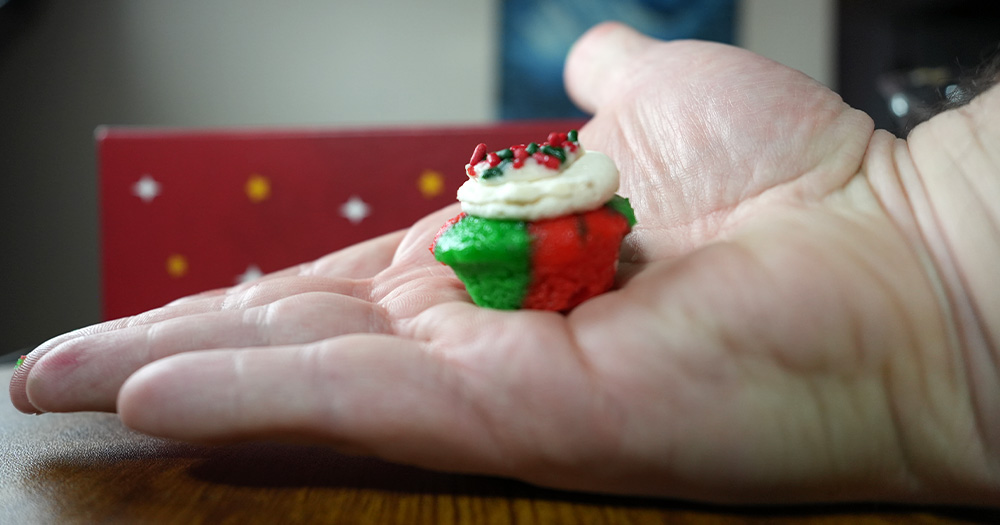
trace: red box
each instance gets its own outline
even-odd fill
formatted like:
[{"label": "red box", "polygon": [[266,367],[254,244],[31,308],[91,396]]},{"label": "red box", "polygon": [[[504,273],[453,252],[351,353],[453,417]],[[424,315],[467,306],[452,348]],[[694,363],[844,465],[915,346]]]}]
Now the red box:
[{"label": "red box", "polygon": [[243,279],[310,260],[360,241],[407,226],[421,217],[455,201],[455,191],[466,178],[463,167],[480,141],[493,150],[519,143],[544,140],[549,132],[581,127],[581,120],[511,123],[489,126],[413,129],[328,130],[175,130],[103,128],[96,133],[98,146],[103,318],[110,319],[138,313],[199,291],[233,285]]}]

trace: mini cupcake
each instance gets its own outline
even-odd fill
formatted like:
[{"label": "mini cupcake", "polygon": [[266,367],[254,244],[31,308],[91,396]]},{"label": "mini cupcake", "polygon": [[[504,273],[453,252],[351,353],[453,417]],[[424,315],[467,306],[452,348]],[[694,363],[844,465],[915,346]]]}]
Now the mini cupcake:
[{"label": "mini cupcake", "polygon": [[431,248],[435,258],[453,269],[477,305],[498,309],[532,309],[565,311],[613,287],[621,241],[635,223],[635,217],[628,200],[615,194],[619,181],[618,171],[612,160],[602,153],[584,150],[579,144],[576,130],[565,133],[551,133],[546,142],[515,145],[505,149],[487,153],[485,144],[478,144],[466,169],[469,178],[457,192],[464,212],[446,223],[438,233]]}]

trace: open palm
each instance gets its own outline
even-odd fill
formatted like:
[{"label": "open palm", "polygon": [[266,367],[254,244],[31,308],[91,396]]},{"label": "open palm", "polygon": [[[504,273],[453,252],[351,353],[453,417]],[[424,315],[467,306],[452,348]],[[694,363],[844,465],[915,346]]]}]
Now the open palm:
[{"label": "open palm", "polygon": [[55,338],[31,354],[12,382],[12,399],[24,411],[117,410],[127,425],[151,434],[196,441],[266,438],[306,439],[430,468],[506,475],[557,487],[731,501],[907,499],[932,490],[951,501],[964,489],[946,474],[983,460],[974,450],[954,451],[954,440],[973,442],[974,409],[953,375],[947,325],[919,253],[886,211],[871,179],[882,176],[868,149],[879,140],[868,117],[844,105],[835,94],[798,72],[736,48],[699,42],[656,43],[615,24],[594,29],[576,46],[567,67],[567,83],[574,98],[596,116],[581,132],[581,144],[615,158],[623,177],[620,193],[630,198],[640,222],[624,243],[618,289],[586,302],[569,313],[488,310],[474,306],[451,270],[435,262],[427,248],[440,225],[458,209],[444,209],[404,231],[373,240],[247,285],[195,296],[133,318],[114,321]]}]

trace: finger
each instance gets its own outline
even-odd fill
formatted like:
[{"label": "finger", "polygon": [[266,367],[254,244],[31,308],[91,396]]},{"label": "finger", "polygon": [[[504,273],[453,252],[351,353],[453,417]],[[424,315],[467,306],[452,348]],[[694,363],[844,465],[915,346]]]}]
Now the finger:
[{"label": "finger", "polygon": [[442,468],[461,466],[483,468],[496,462],[487,458],[492,438],[477,416],[456,368],[437,355],[427,352],[420,343],[395,337],[375,335],[352,335],[313,345],[267,349],[223,350],[179,355],[150,364],[133,375],[122,387],[118,401],[120,417],[127,426],[154,435],[190,441],[225,441],[250,438],[289,438],[315,440],[339,445],[342,449],[417,463],[431,462]]},{"label": "finger", "polygon": [[40,410],[29,401],[26,391],[27,378],[38,361],[55,348],[64,347],[75,339],[94,336],[151,325],[173,319],[183,318],[212,312],[244,310],[269,304],[285,298],[307,293],[320,292],[366,298],[368,294],[369,282],[363,281],[311,278],[288,278],[271,280],[254,284],[238,293],[208,295],[182,302],[178,302],[133,316],[109,321],[60,335],[42,344],[27,355],[25,360],[14,372],[9,389],[12,402],[17,409],[29,413],[36,413]]},{"label": "finger", "polygon": [[408,230],[399,230],[339,251],[308,264],[303,268],[302,275],[330,276],[342,278],[365,279],[373,277],[390,265],[401,242],[406,235]]},{"label": "finger", "polygon": [[[47,341],[31,352],[13,374],[9,388],[11,401],[19,411],[36,414],[39,410],[29,400],[26,391],[27,377],[37,361],[52,349],[79,337],[108,332],[206,312],[248,308],[265,304],[290,296],[311,291],[322,291],[362,297],[366,282],[357,282],[350,279],[365,279],[379,273],[389,265],[405,231],[397,231],[341,250],[315,261],[270,274],[259,280],[232,288],[212,290],[177,300],[165,306],[134,316],[109,321],[64,334]],[[341,280],[328,279],[322,276],[340,276]]]},{"label": "finger", "polygon": [[628,26],[614,22],[608,22],[596,26],[583,35],[572,47],[568,56],[564,71],[564,79],[568,93],[573,101],[583,110],[592,113],[602,106],[614,96],[618,90],[619,85],[635,65],[635,60],[642,56],[647,49],[659,41],[642,35]]},{"label": "finger", "polygon": [[292,277],[332,277],[342,279],[366,279],[372,277],[388,267],[399,244],[405,234],[405,230],[400,230],[353,245],[310,262],[297,265],[267,274],[255,280],[232,287],[210,290],[175,300],[170,305],[196,302],[206,298],[213,298],[223,295],[238,294],[265,282]]},{"label": "finger", "polygon": [[621,412],[588,370],[559,315],[551,312],[490,312],[462,303],[442,305],[438,315],[427,316],[420,335],[437,337],[417,340],[388,335],[352,334],[304,346],[186,353],[157,361],[134,373],[120,390],[118,411],[126,425],[146,433],[177,439],[208,442],[282,437],[320,441],[353,452],[374,454],[386,459],[432,468],[518,476],[537,482],[579,488],[578,477],[598,467],[597,462],[620,448]]},{"label": "finger", "polygon": [[437,264],[430,253],[430,249],[435,237],[445,222],[461,212],[460,204],[456,203],[429,214],[417,221],[407,232],[400,242],[393,260],[394,266],[425,266],[429,264]]},{"label": "finger", "polygon": [[[39,413],[42,412],[30,403],[26,392],[27,377],[37,361],[52,349],[70,340],[89,335],[102,333],[120,328],[127,325],[135,319],[143,316],[137,316],[130,318],[124,318],[89,326],[63,334],[47,341],[26,355],[24,360],[14,371],[9,387],[9,393],[12,404],[19,410],[26,413]],[[142,315],[157,315],[159,311],[155,310]]]},{"label": "finger", "polygon": [[256,283],[293,276],[298,277],[333,277],[345,279],[366,279],[374,276],[389,266],[400,243],[406,234],[406,230],[399,230],[340,250],[313,261],[268,274],[254,281],[234,287],[231,291],[238,292]]},{"label": "finger", "polygon": [[144,365],[174,354],[222,347],[235,348],[305,343],[354,332],[381,333],[390,329],[382,309],[367,301],[331,293],[306,293],[248,309],[205,313],[175,318],[113,331],[95,333],[66,340],[50,349],[34,363],[24,381],[24,395],[35,410],[55,412],[90,410],[113,411],[118,390],[127,377]]}]

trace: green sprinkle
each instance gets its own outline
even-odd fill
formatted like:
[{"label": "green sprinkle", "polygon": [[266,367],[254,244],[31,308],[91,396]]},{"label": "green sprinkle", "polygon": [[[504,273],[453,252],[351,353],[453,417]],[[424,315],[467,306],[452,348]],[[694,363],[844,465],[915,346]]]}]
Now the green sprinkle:
[{"label": "green sprinkle", "polygon": [[558,158],[561,162],[565,162],[566,158],[565,152],[562,149],[547,145],[542,147],[541,151],[546,154]]},{"label": "green sprinkle", "polygon": [[616,211],[625,217],[630,228],[634,226],[637,221],[633,210],[628,199],[617,194],[615,194],[609,202],[604,205]]},{"label": "green sprinkle", "polygon": [[509,159],[513,158],[513,151],[509,148],[501,150],[500,150],[496,152],[498,156],[502,159]]},{"label": "green sprinkle", "polygon": [[25,360],[27,356],[23,355],[21,356],[20,356],[16,363],[15,368],[15,369],[20,367],[23,363]]},{"label": "green sprinkle", "polygon": [[496,166],[487,169],[482,173],[481,178],[484,179],[488,179],[500,176],[504,173],[500,166]]},{"label": "green sprinkle", "polygon": [[571,142],[578,142],[578,134],[577,130],[573,129],[575,130],[570,130],[567,135],[567,140]]},{"label": "green sprinkle", "polygon": [[529,155],[533,154],[537,152],[539,148],[538,144],[534,142],[530,142],[526,148],[526,150]]}]

